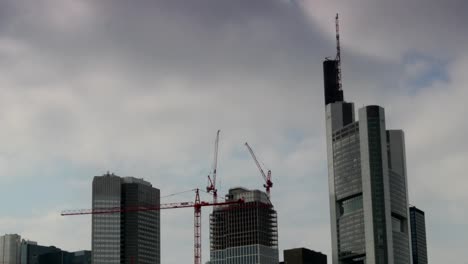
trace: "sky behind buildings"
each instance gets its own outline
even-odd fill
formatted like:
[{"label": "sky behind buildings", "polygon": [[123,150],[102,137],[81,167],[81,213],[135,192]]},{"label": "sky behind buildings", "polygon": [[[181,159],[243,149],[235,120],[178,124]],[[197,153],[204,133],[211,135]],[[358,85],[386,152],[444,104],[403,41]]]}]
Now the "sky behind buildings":
[{"label": "sky behind buildings", "polygon": [[[41,244],[52,244],[67,250],[90,249],[90,217],[63,218],[58,214],[62,209],[91,207],[91,177],[110,171],[120,176],[143,177],[161,190],[163,195],[205,186],[212,159],[213,144],[217,128],[221,130],[218,171],[220,195],[235,185],[262,189],[261,177],[243,144],[247,140],[264,164],[273,172],[272,200],[278,212],[280,249],[303,246],[331,254],[324,118],[322,59],[335,56],[334,17],[337,11],[341,16],[343,84],[345,99],[356,103],[356,108],[370,104],[378,104],[385,107],[388,127],[405,130],[410,203],[426,212],[429,262],[461,263],[468,240],[468,180],[464,166],[468,159],[466,110],[468,57],[468,35],[464,34],[468,21],[464,13],[468,6],[463,0],[387,1],[381,4],[371,0],[341,1],[317,0],[157,0],[42,0],[38,1],[2,0],[0,7],[0,233],[18,233]],[[190,263],[193,257],[193,213],[189,208],[162,212],[162,263]],[[203,214],[203,258],[208,261],[208,208]],[[162,202],[193,200],[193,195],[189,193],[181,196],[163,198]]]}]

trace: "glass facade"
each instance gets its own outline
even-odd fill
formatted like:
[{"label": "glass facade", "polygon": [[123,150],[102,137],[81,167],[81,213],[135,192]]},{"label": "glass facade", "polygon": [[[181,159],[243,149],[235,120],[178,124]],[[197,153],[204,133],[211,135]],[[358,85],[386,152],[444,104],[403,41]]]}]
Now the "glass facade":
[{"label": "glass facade", "polygon": [[[128,264],[138,263],[145,264],[151,264],[160,263],[160,211],[143,211],[141,212],[127,212],[121,215],[122,226],[121,229],[123,239],[121,247],[123,258],[123,263]],[[122,186],[122,201],[123,207],[132,207],[143,206],[150,207],[159,206],[159,190],[147,184],[134,182],[132,178],[124,178],[124,183]]]},{"label": "glass facade", "polygon": [[270,263],[278,263],[278,250],[272,248],[256,244],[258,245],[252,245],[237,247],[228,248],[223,250],[216,250],[211,252],[210,257],[210,264],[247,264]]},{"label": "glass facade", "polygon": [[365,254],[364,220],[363,211],[362,185],[361,170],[360,144],[359,131],[359,123],[355,122],[348,125],[338,130],[333,133],[333,156],[334,180],[337,208],[336,216],[337,220],[337,233],[338,253],[340,258],[347,258]]},{"label": "glass facade", "polygon": [[339,237],[338,235],[339,247],[339,256],[342,258],[353,257],[357,255],[365,254],[364,218],[362,207],[361,209],[355,211],[344,215],[339,218],[338,223]]},{"label": "glass facade", "polygon": [[355,195],[362,192],[361,165],[360,148],[359,127],[359,123],[353,123],[333,133],[333,162],[336,199],[339,200]]},{"label": "glass facade", "polygon": [[391,202],[392,212],[393,212],[407,219],[407,212],[408,208],[407,206],[408,202],[406,198],[406,185],[404,176],[397,173],[391,170],[389,171],[390,179],[390,187],[392,191],[391,194]]},{"label": "glass facade", "polygon": [[[119,213],[113,214],[92,214],[92,264],[121,264],[121,259],[120,249],[121,243],[121,217]],[[92,206],[93,210],[115,208],[121,208],[121,178],[114,175],[104,175],[106,176],[95,177],[93,178]]]},{"label": "glass facade", "polygon": [[[160,215],[159,211],[146,211],[142,212],[130,212],[106,214],[92,214],[92,264],[129,264],[133,263],[150,264],[156,264],[160,263]],[[106,175],[94,177],[93,184],[93,209],[103,209],[142,206],[159,206],[159,190],[151,186],[151,184],[141,179],[130,177],[121,178],[112,174],[106,174]]]},{"label": "glass facade", "polygon": [[367,106],[359,110],[359,121],[353,122],[348,122],[353,115],[348,112],[353,111],[352,107],[344,108],[351,103],[335,102],[326,106],[327,129],[327,149],[328,155],[332,242],[332,255],[333,263],[341,264],[362,263],[385,264],[389,263],[400,264],[408,264],[410,251],[408,225],[408,209],[406,172],[403,131],[399,130],[386,130],[384,111],[380,106]]},{"label": "glass facade", "polygon": [[382,129],[381,124],[380,107],[374,106],[368,106],[366,110],[367,116],[367,126],[368,146],[369,160],[370,180],[372,203],[372,210],[374,237],[374,245],[375,259],[376,263],[388,263],[389,256],[388,247],[388,237],[387,222],[386,213],[385,190],[384,169],[382,153]]},{"label": "glass facade", "polygon": [[426,238],[425,217],[424,212],[419,209],[415,207],[410,207],[411,231],[412,255],[413,260],[413,264],[427,264],[428,262],[427,249]]},{"label": "glass facade", "polygon": [[0,263],[3,264],[19,264],[20,262],[20,248],[21,238],[19,235],[15,234],[5,234],[7,235],[0,236]]},{"label": "glass facade", "polygon": [[406,172],[406,166],[404,148],[404,136],[403,131],[399,130],[386,130],[387,152],[388,161],[391,205],[392,223],[393,246],[394,264],[406,264],[410,262],[411,257],[410,247],[409,249],[410,242],[408,217],[408,206]]}]

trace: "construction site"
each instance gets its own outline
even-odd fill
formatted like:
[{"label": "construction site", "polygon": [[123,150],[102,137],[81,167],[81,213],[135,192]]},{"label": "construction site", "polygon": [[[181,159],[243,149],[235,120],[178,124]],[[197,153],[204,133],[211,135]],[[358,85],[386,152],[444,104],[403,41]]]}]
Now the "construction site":
[{"label": "construction site", "polygon": [[[189,191],[195,194],[194,200],[174,203],[160,203],[160,191],[145,180],[132,177],[121,177],[109,172],[101,176],[95,176],[93,180],[92,203],[92,209],[66,210],[61,212],[62,216],[92,215],[92,263],[139,264],[150,264],[161,263],[160,244],[160,210],[186,208],[194,208],[194,234],[193,238],[194,264],[202,264],[202,231],[201,211],[203,207],[212,207],[213,211],[210,215],[210,264],[228,264],[249,263],[274,264],[279,263],[277,214],[270,199],[272,185],[270,169],[265,172],[249,144],[245,143],[246,147],[257,167],[264,182],[265,191],[251,190],[241,187],[231,188],[225,197],[218,197],[218,190],[216,185],[220,129],[216,134],[212,167],[208,176],[208,184],[205,191],[198,188]],[[206,192],[212,196],[212,201],[201,201],[199,192]]]},{"label": "construction site", "polygon": [[277,215],[268,197],[265,193],[258,190],[250,190],[240,187],[230,189],[226,201],[235,201],[243,198],[244,203],[240,204],[234,204],[222,207],[215,207],[213,212],[210,216],[210,239],[211,243],[210,250],[210,264],[235,263],[278,263],[278,238]]}]

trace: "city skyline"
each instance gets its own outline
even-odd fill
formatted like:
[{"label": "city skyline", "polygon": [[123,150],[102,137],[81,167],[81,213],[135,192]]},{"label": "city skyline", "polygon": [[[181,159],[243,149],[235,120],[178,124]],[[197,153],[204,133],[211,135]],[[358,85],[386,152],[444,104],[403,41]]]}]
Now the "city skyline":
[{"label": "city skyline", "polygon": [[[213,134],[218,128],[223,131],[219,147],[218,194],[225,194],[229,188],[237,186],[262,190],[262,179],[242,143],[251,142],[260,159],[273,173],[272,201],[278,213],[280,261],[283,249],[305,247],[325,253],[331,259],[331,247],[323,99],[322,59],[335,53],[333,25],[334,15],[338,12],[341,16],[343,84],[347,99],[359,107],[375,103],[385,108],[388,126],[405,130],[409,194],[409,202],[425,210],[428,253],[431,262],[458,263],[468,242],[466,178],[464,174],[464,161],[468,160],[464,100],[468,95],[466,71],[468,67],[467,36],[461,31],[468,22],[463,12],[468,5],[462,1],[395,1],[379,4],[366,0],[356,2],[267,0],[249,1],[180,0],[138,1],[131,5],[126,1],[46,0],[41,4],[18,0],[5,0],[0,2],[0,125],[0,235],[16,233],[45,245],[56,245],[67,251],[91,249],[91,217],[65,218],[59,215],[61,210],[91,207],[91,177],[110,171],[118,175],[141,177],[161,189],[161,196],[204,186],[211,167]],[[193,212],[189,209],[161,212],[161,262],[166,264],[189,263],[193,260]],[[210,209],[203,209],[203,259],[209,257],[208,224]],[[164,198],[160,202],[193,201],[193,193]],[[203,194],[202,200],[210,200],[210,196]]]}]

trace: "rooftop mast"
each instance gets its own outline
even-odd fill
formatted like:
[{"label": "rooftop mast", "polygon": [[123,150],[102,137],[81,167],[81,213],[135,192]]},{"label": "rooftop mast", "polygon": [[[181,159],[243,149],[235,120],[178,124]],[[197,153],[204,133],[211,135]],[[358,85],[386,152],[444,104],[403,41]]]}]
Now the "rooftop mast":
[{"label": "rooftop mast", "polygon": [[337,80],[338,90],[341,91],[342,91],[341,72],[341,64],[340,45],[339,26],[339,16],[337,12],[335,19],[336,31],[336,47],[337,51],[335,60],[336,60]]}]

